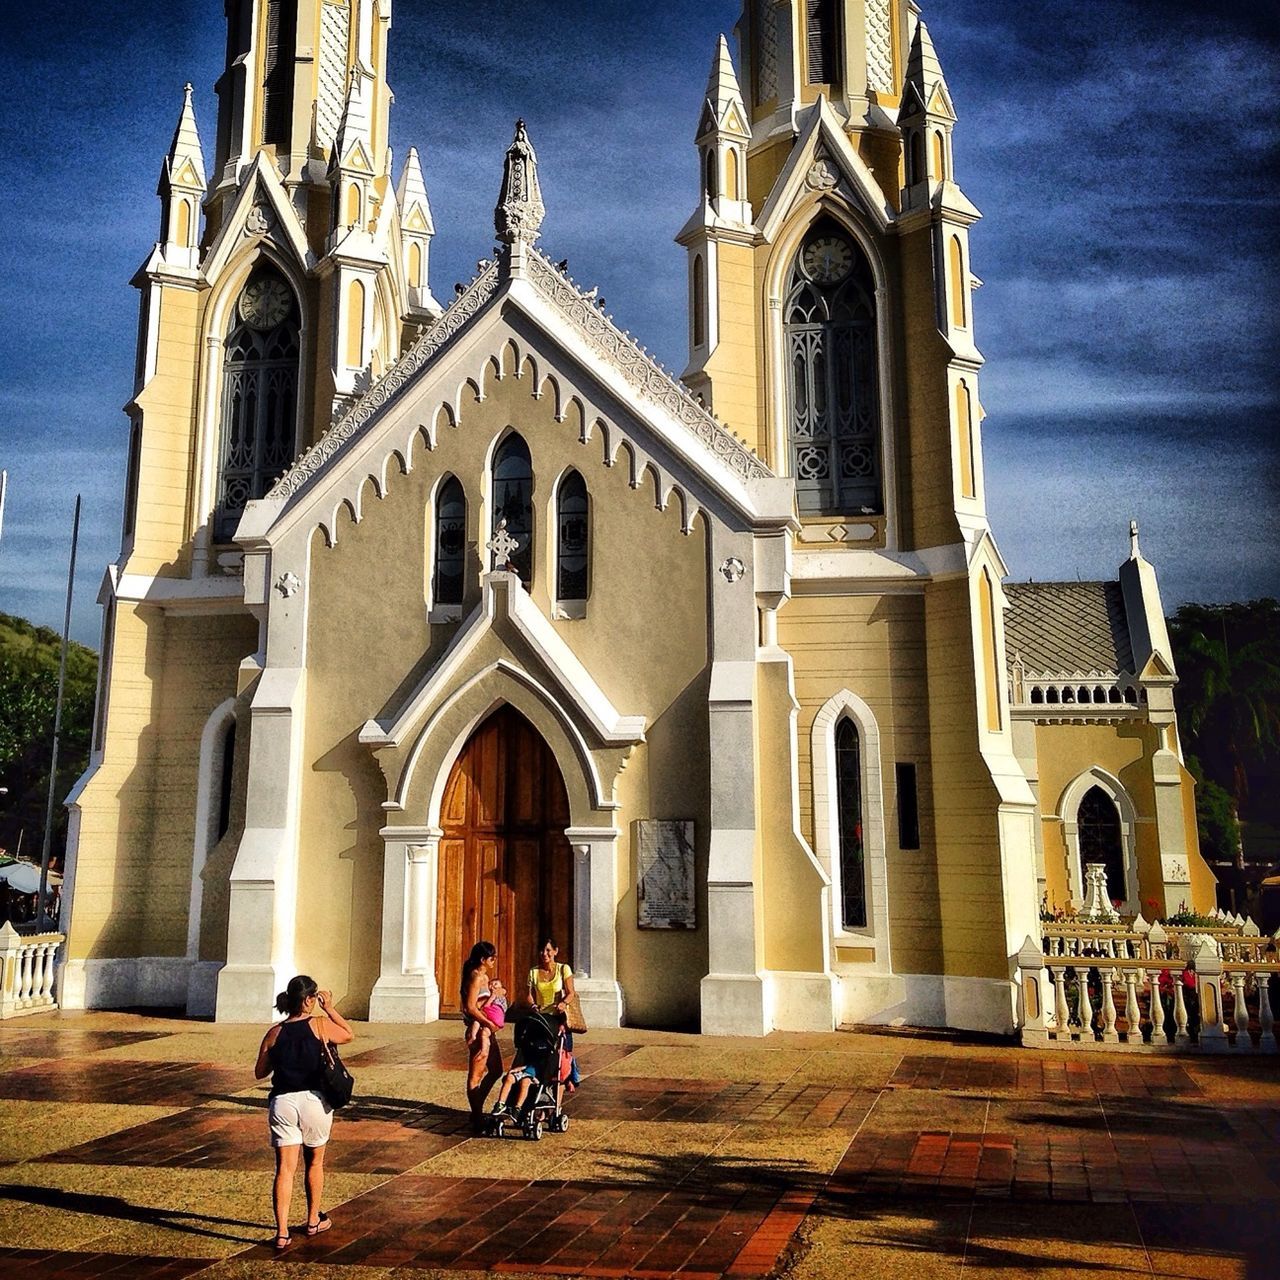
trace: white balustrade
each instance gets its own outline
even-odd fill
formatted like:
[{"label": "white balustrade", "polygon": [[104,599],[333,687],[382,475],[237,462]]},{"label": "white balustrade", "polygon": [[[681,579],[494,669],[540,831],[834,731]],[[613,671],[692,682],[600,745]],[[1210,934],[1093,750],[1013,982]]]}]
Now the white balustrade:
[{"label": "white balustrade", "polygon": [[60,934],[43,934],[23,937],[9,921],[0,928],[0,1019],[47,1011],[58,1008],[54,993],[57,952],[65,937]]}]

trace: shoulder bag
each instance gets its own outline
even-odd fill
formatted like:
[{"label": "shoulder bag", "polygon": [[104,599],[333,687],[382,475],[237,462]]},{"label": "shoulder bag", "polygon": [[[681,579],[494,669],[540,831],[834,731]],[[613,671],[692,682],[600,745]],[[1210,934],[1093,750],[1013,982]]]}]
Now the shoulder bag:
[{"label": "shoulder bag", "polygon": [[[582,1010],[578,994],[575,989],[573,994],[566,997],[561,1006],[566,1018],[566,1028],[571,1034],[578,1035],[585,1034],[588,1029]],[[563,966],[561,966],[561,981],[564,986]]]},{"label": "shoulder bag", "polygon": [[322,1082],[319,1090],[331,1109],[336,1111],[346,1106],[351,1102],[354,1086],[354,1079],[340,1058],[337,1047],[325,1038],[321,1038],[321,1069]]}]

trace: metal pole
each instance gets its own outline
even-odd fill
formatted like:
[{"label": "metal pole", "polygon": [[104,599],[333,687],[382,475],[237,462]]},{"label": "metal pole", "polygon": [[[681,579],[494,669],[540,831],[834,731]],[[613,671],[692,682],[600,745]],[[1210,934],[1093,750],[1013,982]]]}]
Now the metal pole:
[{"label": "metal pole", "polygon": [[5,505],[7,490],[8,478],[7,469],[0,470],[0,541],[2,543]]},{"label": "metal pole", "polygon": [[77,495],[74,512],[62,642],[55,714],[55,720],[45,825],[41,859],[41,871],[36,914],[37,928],[44,928],[47,897],[47,881],[52,843],[59,746],[72,606],[73,590],[81,507],[81,496]]}]

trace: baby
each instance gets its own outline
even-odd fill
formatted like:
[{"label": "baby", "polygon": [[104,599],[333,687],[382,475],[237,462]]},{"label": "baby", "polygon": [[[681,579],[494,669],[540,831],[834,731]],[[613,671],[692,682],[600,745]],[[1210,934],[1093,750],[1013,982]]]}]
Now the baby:
[{"label": "baby", "polygon": [[[505,986],[500,979],[495,978],[491,981],[488,993],[480,996],[477,1002],[488,1018],[500,1029],[505,1025],[505,1013],[509,1006]],[[472,1022],[469,1026],[465,1038],[467,1044],[472,1044],[478,1035],[489,1029],[480,1022]]]}]

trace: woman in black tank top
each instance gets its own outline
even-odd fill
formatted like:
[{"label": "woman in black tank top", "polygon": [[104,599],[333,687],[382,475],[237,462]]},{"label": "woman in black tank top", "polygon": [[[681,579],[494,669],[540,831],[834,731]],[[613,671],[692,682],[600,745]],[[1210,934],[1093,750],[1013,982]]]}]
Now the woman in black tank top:
[{"label": "woman in black tank top", "polygon": [[329,1138],[333,1112],[322,1096],[322,1041],[343,1045],[354,1038],[350,1026],[334,1006],[330,992],[320,991],[312,978],[299,974],[277,998],[277,1009],[289,1017],[269,1029],[261,1044],[255,1068],[256,1078],[273,1077],[268,1104],[269,1127],[276,1158],[272,1197],[277,1229],[275,1248],[283,1251],[290,1243],[288,1214],[300,1147],[305,1159],[305,1181],[308,1210],[307,1235],[317,1235],[332,1224],[320,1207],[324,1180],[324,1151]]}]

